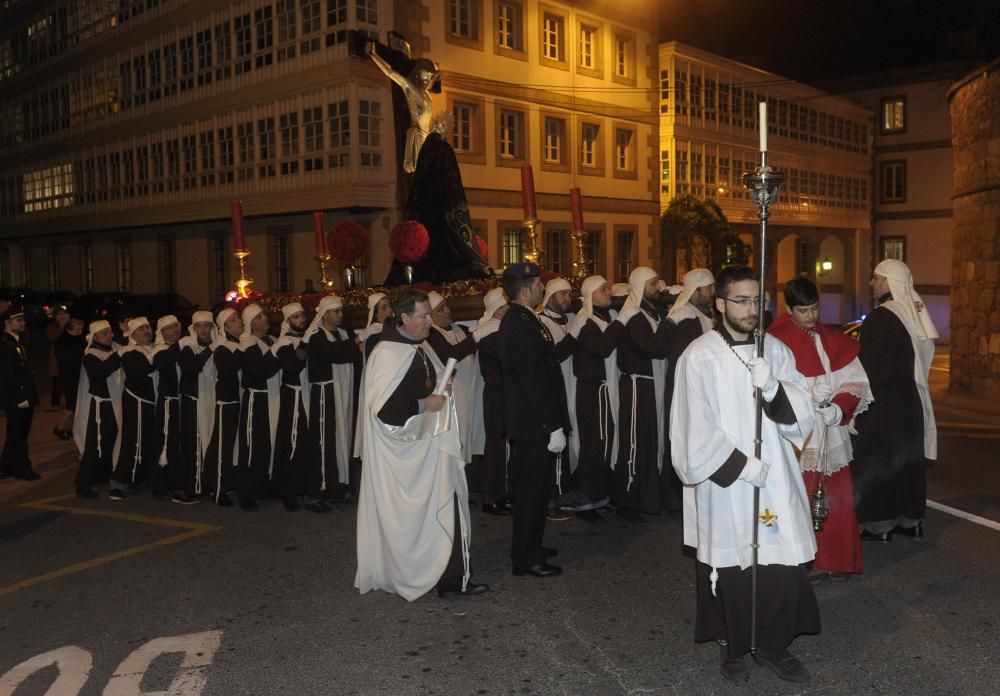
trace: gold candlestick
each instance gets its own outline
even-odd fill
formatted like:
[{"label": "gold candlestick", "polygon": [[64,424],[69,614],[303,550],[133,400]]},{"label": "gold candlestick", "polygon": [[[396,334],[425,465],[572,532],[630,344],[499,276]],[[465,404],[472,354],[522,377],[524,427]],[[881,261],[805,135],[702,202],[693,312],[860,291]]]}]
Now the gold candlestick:
[{"label": "gold candlestick", "polygon": [[534,218],[523,221],[522,226],[528,230],[528,241],[527,248],[523,253],[524,261],[538,265],[541,264],[542,255],[537,245],[537,229],[540,224],[539,219]]},{"label": "gold candlestick", "polygon": [[334,280],[328,276],[327,269],[327,264],[332,257],[328,254],[319,254],[315,258],[319,264],[320,272],[320,283],[326,293],[334,289]]},{"label": "gold candlestick", "polygon": [[573,271],[573,275],[581,281],[589,275],[589,262],[586,256],[585,247],[585,231],[581,230],[574,230],[571,235],[576,249],[575,257],[572,264]]},{"label": "gold candlestick", "polygon": [[250,249],[236,249],[232,255],[237,259],[239,266],[239,277],[236,282],[236,289],[239,296],[244,299],[248,297],[250,292],[250,287],[253,283],[253,279],[248,274],[246,260],[251,254]]}]

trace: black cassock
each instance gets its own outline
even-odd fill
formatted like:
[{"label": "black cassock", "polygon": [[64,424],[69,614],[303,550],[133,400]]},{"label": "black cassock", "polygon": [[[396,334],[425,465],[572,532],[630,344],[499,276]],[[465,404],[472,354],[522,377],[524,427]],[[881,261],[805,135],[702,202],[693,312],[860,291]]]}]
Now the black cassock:
[{"label": "black cassock", "polygon": [[664,394],[664,436],[666,440],[664,451],[660,482],[665,509],[676,511],[682,509],[682,484],[672,464],[669,439],[671,407],[677,362],[688,345],[703,334],[702,323],[696,318],[688,318],[674,324],[671,333],[668,352]]},{"label": "black cassock", "polygon": [[118,426],[107,380],[121,368],[120,356],[109,346],[93,345],[82,358],[81,369],[86,373],[90,397],[85,437],[76,482],[77,488],[88,488],[108,481],[114,464],[114,448],[118,433]]},{"label": "black cassock", "polygon": [[322,327],[311,335],[307,345],[308,363],[307,369],[310,383],[309,421],[308,428],[312,452],[305,476],[306,496],[316,499],[331,499],[340,491],[337,455],[337,420],[343,416],[336,411],[334,364],[355,364],[355,372],[359,369],[361,354],[355,342],[339,329],[329,333]]},{"label": "black cassock", "polygon": [[498,354],[498,334],[495,332],[483,338],[478,344],[479,364],[484,383],[483,392],[483,415],[485,438],[482,466],[482,483],[484,495],[484,504],[495,502],[507,496],[507,481],[508,449],[504,424],[504,408],[503,383]]},{"label": "black cassock", "polygon": [[237,485],[241,504],[248,504],[266,495],[271,472],[272,450],[270,410],[270,396],[268,390],[268,380],[278,373],[280,368],[277,359],[270,350],[274,338],[266,336],[262,339],[254,337],[241,339],[242,360],[241,377],[243,391],[240,418],[237,472]]},{"label": "black cassock", "polygon": [[308,417],[303,399],[302,389],[307,387],[302,384],[302,374],[306,367],[305,347],[300,345],[302,334],[289,333],[280,339],[275,354],[281,369],[279,415],[276,429],[272,485],[276,485],[282,498],[303,496],[305,492],[305,469],[310,459],[309,446]]},{"label": "black cassock", "polygon": [[155,370],[152,361],[151,349],[132,345],[120,350],[122,371],[124,375],[121,408],[121,433],[119,454],[111,477],[113,481],[123,484],[138,484],[144,481],[149,463],[157,457],[156,444],[155,400],[156,396],[152,375]]},{"label": "black cassock", "polygon": [[[580,448],[575,476],[577,489],[594,503],[599,502],[610,495],[613,478],[611,465],[617,453],[613,451],[615,428],[611,399],[607,383],[605,360],[614,352],[626,327],[619,322],[611,321],[610,313],[606,313],[603,319],[609,325],[603,331],[593,319],[588,319],[582,328],[576,341],[577,347],[573,359],[573,368],[576,379],[576,410],[577,426]],[[595,308],[595,313],[601,312]]]},{"label": "black cassock", "polygon": [[157,346],[153,356],[153,364],[158,376],[157,398],[155,412],[155,438],[156,442],[154,456],[148,463],[147,473],[149,488],[155,493],[166,493],[170,491],[182,491],[186,489],[185,472],[182,460],[182,454],[178,360],[180,349],[178,343],[167,346]]},{"label": "black cassock", "polygon": [[924,519],[926,502],[926,461],[924,455],[924,427],[922,406],[914,375],[914,355],[910,335],[898,317],[888,308],[878,307],[865,320],[861,333],[859,359],[869,378],[874,399],[866,411],[856,417],[855,426],[858,433],[854,442],[854,459],[851,465],[858,522],[888,521],[901,515],[913,519]]},{"label": "black cassock", "polygon": [[618,347],[617,357],[619,370],[619,449],[614,475],[613,497],[617,506],[657,515],[660,510],[659,424],[656,403],[661,396],[656,393],[652,361],[666,358],[669,350],[669,322],[662,319],[654,332],[644,312],[659,318],[661,313],[648,307],[644,301],[643,310],[630,319]]},{"label": "black cassock", "polygon": [[203,344],[187,339],[182,339],[182,346],[179,352],[178,361],[180,372],[179,392],[180,396],[181,446],[181,458],[184,480],[183,490],[188,494],[200,494],[202,490],[202,481],[201,477],[204,465],[204,453],[208,443],[201,440],[210,438],[210,433],[202,434],[199,425],[199,400],[210,398],[210,393],[201,393],[200,376],[212,355],[211,344]]},{"label": "black cassock", "polygon": [[202,474],[202,490],[213,494],[217,502],[227,492],[235,487],[234,455],[240,409],[240,389],[239,376],[242,363],[242,355],[237,341],[228,335],[225,340],[219,340],[214,345],[212,357],[216,372],[215,417],[213,429]]}]

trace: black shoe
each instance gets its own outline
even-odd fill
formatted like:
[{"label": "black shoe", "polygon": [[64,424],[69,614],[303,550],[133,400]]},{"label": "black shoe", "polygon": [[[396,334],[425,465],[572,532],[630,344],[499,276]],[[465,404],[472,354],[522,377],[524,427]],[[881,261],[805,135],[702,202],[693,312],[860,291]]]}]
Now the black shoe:
[{"label": "black shoe", "polygon": [[512,514],[511,510],[503,505],[499,502],[495,501],[495,502],[481,505],[481,510],[485,513],[497,516],[508,516]]},{"label": "black shoe", "polygon": [[221,507],[232,507],[234,504],[230,499],[227,494],[223,493],[224,494],[219,495],[216,501],[216,504]]},{"label": "black shoe", "polygon": [[829,572],[829,579],[835,581],[841,582],[851,580],[851,574],[843,572]]},{"label": "black shoe", "polygon": [[771,669],[777,676],[783,680],[795,683],[804,683],[810,680],[810,674],[799,660],[785,650],[776,656],[768,656],[758,650],[754,658],[755,662]]},{"label": "black shoe", "polygon": [[301,510],[301,507],[297,499],[293,497],[285,497],[283,500],[283,505],[286,511],[293,512]]},{"label": "black shoe", "polygon": [[120,501],[124,499],[125,495],[125,490],[112,488],[109,493],[109,499],[115,501]]},{"label": "black shoe", "polygon": [[721,655],[720,672],[726,679],[735,683],[741,683],[745,681],[749,678],[749,669],[745,661],[743,656],[737,657],[730,657],[728,653],[727,645],[720,643]]},{"label": "black shoe", "polygon": [[887,543],[892,541],[892,531],[886,532],[882,534],[876,534],[871,532],[866,529],[862,529],[860,536],[862,541],[871,541]]},{"label": "black shoe", "polygon": [[600,523],[605,521],[605,518],[595,510],[591,509],[586,510],[577,511],[576,516],[579,520],[590,523]]},{"label": "black shoe", "polygon": [[890,534],[899,534],[915,538],[923,538],[924,536],[922,520],[912,527],[903,527],[899,525],[895,526],[891,531]]},{"label": "black shoe", "polygon": [[92,488],[88,487],[77,487],[76,492],[76,497],[83,499],[94,499],[98,497],[98,495]]},{"label": "black shoe", "polygon": [[33,481],[41,479],[41,475],[36,472],[30,469],[27,473],[23,474],[17,474],[13,477],[18,480]]},{"label": "black shoe", "polygon": [[197,504],[201,502],[198,497],[181,492],[172,494],[171,502],[184,505],[190,505]]},{"label": "black shoe", "polygon": [[639,512],[631,508],[621,507],[616,510],[616,515],[627,522],[634,523],[641,523],[645,522],[645,519]]},{"label": "black shoe", "polygon": [[316,501],[309,502],[304,505],[305,509],[312,512],[322,514],[331,512],[331,508],[322,501],[318,500]]},{"label": "black shoe", "polygon": [[250,500],[248,501],[240,501],[240,508],[245,511],[251,512],[255,512],[259,511],[259,507],[255,501]]},{"label": "black shoe", "polygon": [[558,556],[558,550],[554,548],[546,547],[543,546],[542,549],[546,558],[550,558]]},{"label": "black shoe", "polygon": [[526,575],[540,578],[557,576],[562,574],[562,568],[558,566],[542,563],[526,568],[513,567],[512,572],[514,576],[522,577]]},{"label": "black shoe", "polygon": [[460,596],[472,596],[487,593],[490,589],[489,585],[468,582],[463,590],[460,585],[448,587],[438,587],[437,589],[439,598],[443,598],[449,595]]}]

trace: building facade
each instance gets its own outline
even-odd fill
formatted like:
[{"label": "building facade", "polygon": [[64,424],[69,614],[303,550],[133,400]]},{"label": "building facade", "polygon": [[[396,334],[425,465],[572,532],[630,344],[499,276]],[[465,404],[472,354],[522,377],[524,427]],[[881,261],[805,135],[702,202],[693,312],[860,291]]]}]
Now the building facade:
[{"label": "building facade", "polygon": [[[670,42],[659,46],[659,102],[660,208],[665,211],[677,195],[690,194],[701,200],[714,200],[744,241],[751,245],[758,236],[757,210],[742,184],[741,175],[759,165],[758,102],[767,100],[768,164],[784,173],[785,181],[769,222],[768,255],[770,259],[769,286],[775,293],[776,310],[785,311],[781,291],[786,280],[803,274],[817,282],[821,292],[821,321],[836,324],[853,318],[871,307],[867,284],[870,268],[872,112],[855,103],[803,84],[680,43]],[[664,264],[676,263],[676,273],[704,264],[708,254],[691,248],[664,260]]]},{"label": "building facade", "polygon": [[649,258],[648,240],[656,223],[656,192],[653,177],[655,41],[640,5],[620,13],[604,3],[470,0],[81,0],[6,1],[0,15],[0,284],[76,291],[180,292],[203,307],[217,303],[232,285],[235,272],[229,217],[230,200],[243,199],[253,287],[270,292],[299,291],[307,278],[317,278],[310,212],[327,211],[326,223],[352,216],[370,229],[372,243],[364,265],[368,281],[378,282],[388,270],[387,233],[401,216],[393,102],[388,79],[370,63],[347,55],[348,32],[355,30],[385,43],[390,29],[404,34],[418,55],[441,65],[443,92],[435,97],[435,110],[449,110],[457,117],[454,139],[478,232],[489,242],[491,264],[502,266],[520,255],[520,164],[534,164],[542,229],[540,245],[554,271],[570,272],[569,188],[582,188],[589,248],[600,271],[616,277]]},{"label": "building facade", "polygon": [[947,94],[950,84],[972,68],[970,62],[957,62],[869,75],[830,85],[875,112],[873,166],[876,188],[873,198],[873,255],[875,263],[888,257],[904,261],[913,272],[916,288],[924,300],[941,335],[941,343],[950,343],[950,313],[952,269],[953,181],[952,127]]}]

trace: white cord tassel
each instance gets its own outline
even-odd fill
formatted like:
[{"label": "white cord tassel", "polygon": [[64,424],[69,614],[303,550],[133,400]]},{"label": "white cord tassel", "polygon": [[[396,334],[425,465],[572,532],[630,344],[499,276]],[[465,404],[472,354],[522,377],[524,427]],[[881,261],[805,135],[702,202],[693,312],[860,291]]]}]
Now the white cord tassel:
[{"label": "white cord tassel", "polygon": [[628,464],[628,479],[626,488],[626,492],[629,492],[636,473],[635,461],[637,445],[637,384],[636,375],[632,374],[631,377],[632,382],[630,430],[630,446]]},{"label": "white cord tassel", "polygon": [[134,457],[133,468],[131,476],[132,481],[135,482],[136,473],[138,466],[142,460],[142,438],[143,434],[142,419],[142,406],[144,403],[153,405],[154,402],[143,399],[132,392],[126,389],[126,393],[130,395],[136,401],[137,409],[137,428],[136,447]]},{"label": "white cord tassel", "polygon": [[298,430],[299,412],[302,386],[285,385],[294,391],[293,409],[293,413],[290,439],[291,447],[289,459],[294,457],[297,445]]},{"label": "white cord tassel", "polygon": [[719,576],[717,569],[713,566],[710,576],[711,587],[711,591],[713,596],[717,596],[717,584]]},{"label": "white cord tassel", "polygon": [[158,463],[161,468],[165,468],[168,463],[168,458],[167,454],[169,434],[170,412],[170,404],[172,400],[176,400],[178,397],[164,397],[163,445],[159,457]]}]

